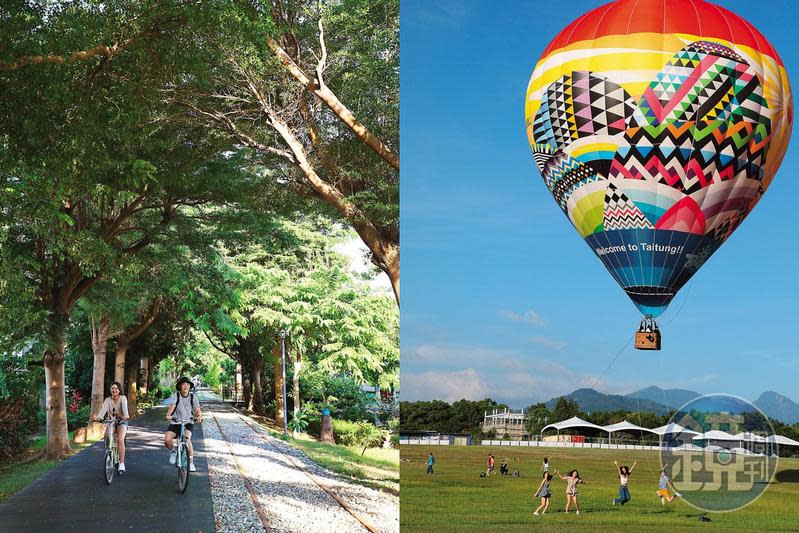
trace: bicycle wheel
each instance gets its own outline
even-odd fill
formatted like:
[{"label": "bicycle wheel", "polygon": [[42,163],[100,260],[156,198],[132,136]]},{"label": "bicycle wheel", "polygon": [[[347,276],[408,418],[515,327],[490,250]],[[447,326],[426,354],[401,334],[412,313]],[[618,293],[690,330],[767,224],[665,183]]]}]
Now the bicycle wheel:
[{"label": "bicycle wheel", "polygon": [[187,488],[189,480],[189,464],[188,447],[186,443],[183,441],[180,445],[179,461],[177,471],[178,469],[178,487],[180,493],[184,493]]},{"label": "bicycle wheel", "polygon": [[113,455],[111,450],[107,450],[105,454],[104,467],[104,478],[107,484],[111,484],[114,476],[114,460]]}]

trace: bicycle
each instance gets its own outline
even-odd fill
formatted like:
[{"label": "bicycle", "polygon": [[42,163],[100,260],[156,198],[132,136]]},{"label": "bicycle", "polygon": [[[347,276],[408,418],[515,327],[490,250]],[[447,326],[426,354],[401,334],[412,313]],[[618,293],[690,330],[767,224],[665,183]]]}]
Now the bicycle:
[{"label": "bicycle", "polygon": [[180,425],[180,432],[176,445],[176,459],[175,464],[177,468],[178,476],[178,488],[180,493],[185,493],[189,482],[189,455],[188,444],[185,437],[185,426],[195,421],[193,417],[187,420],[174,420],[175,425]]},{"label": "bicycle", "polygon": [[116,429],[121,419],[117,418],[96,421],[106,425],[104,433],[108,437],[104,439],[106,449],[104,463],[104,477],[107,484],[111,484],[113,480],[115,471],[118,467],[119,463],[119,457],[118,453]]}]

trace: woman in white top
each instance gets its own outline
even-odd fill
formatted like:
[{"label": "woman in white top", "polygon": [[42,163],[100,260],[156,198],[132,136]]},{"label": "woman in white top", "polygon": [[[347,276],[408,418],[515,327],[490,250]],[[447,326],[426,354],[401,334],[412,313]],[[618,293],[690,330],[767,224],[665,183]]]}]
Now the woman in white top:
[{"label": "woman in white top", "polygon": [[[111,396],[106,398],[97,417],[98,421],[102,421],[107,416],[112,419],[118,419],[119,421],[115,426],[116,430],[118,451],[120,459],[119,468],[120,473],[125,472],[125,438],[127,431],[127,426],[129,417],[127,400],[125,396],[121,394],[122,387],[120,383],[115,381],[110,385]],[[110,436],[106,434],[106,440]]]},{"label": "woman in white top", "polygon": [[631,499],[628,487],[629,476],[638,462],[633,463],[632,467],[623,466],[619,466],[617,461],[613,461],[616,466],[620,482],[619,497],[613,499],[613,505],[618,503],[623,505]]}]

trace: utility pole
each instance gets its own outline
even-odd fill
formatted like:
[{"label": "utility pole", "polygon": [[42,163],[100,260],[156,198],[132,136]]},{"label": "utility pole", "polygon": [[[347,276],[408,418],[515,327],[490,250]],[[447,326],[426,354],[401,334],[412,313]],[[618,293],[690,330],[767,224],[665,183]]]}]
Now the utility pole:
[{"label": "utility pole", "polygon": [[281,367],[282,371],[282,389],[283,433],[287,436],[287,416],[286,393],[286,372],[285,341],[286,331],[282,329],[280,333],[281,339],[281,351],[282,363]]}]

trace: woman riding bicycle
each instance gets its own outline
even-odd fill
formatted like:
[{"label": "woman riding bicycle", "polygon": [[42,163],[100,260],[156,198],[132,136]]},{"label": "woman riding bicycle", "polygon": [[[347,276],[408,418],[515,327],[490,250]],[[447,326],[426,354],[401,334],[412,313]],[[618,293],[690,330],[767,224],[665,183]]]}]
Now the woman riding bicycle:
[{"label": "woman riding bicycle", "polygon": [[[180,421],[190,420],[193,412],[197,423],[201,422],[202,416],[199,401],[193,392],[194,383],[186,376],[179,378],[176,384],[176,393],[170,398],[165,419],[171,422],[165,434],[164,439],[165,446],[172,451],[169,461],[171,465],[176,463],[176,451],[173,444],[174,440],[180,433]],[[195,472],[196,468],[193,462],[193,448],[191,442],[192,423],[187,423],[185,427],[185,437],[187,442],[189,454],[189,471]],[[173,423],[173,416],[179,422]]]},{"label": "woman riding bicycle", "polygon": [[[115,381],[110,386],[111,396],[105,399],[101,409],[97,416],[98,420],[102,421],[107,414],[110,418],[120,420],[115,424],[117,439],[117,445],[120,459],[119,466],[119,472],[122,473],[126,471],[125,464],[125,438],[127,431],[129,416],[127,398],[121,394],[122,387],[120,383]],[[106,442],[110,435],[105,434]]]}]

